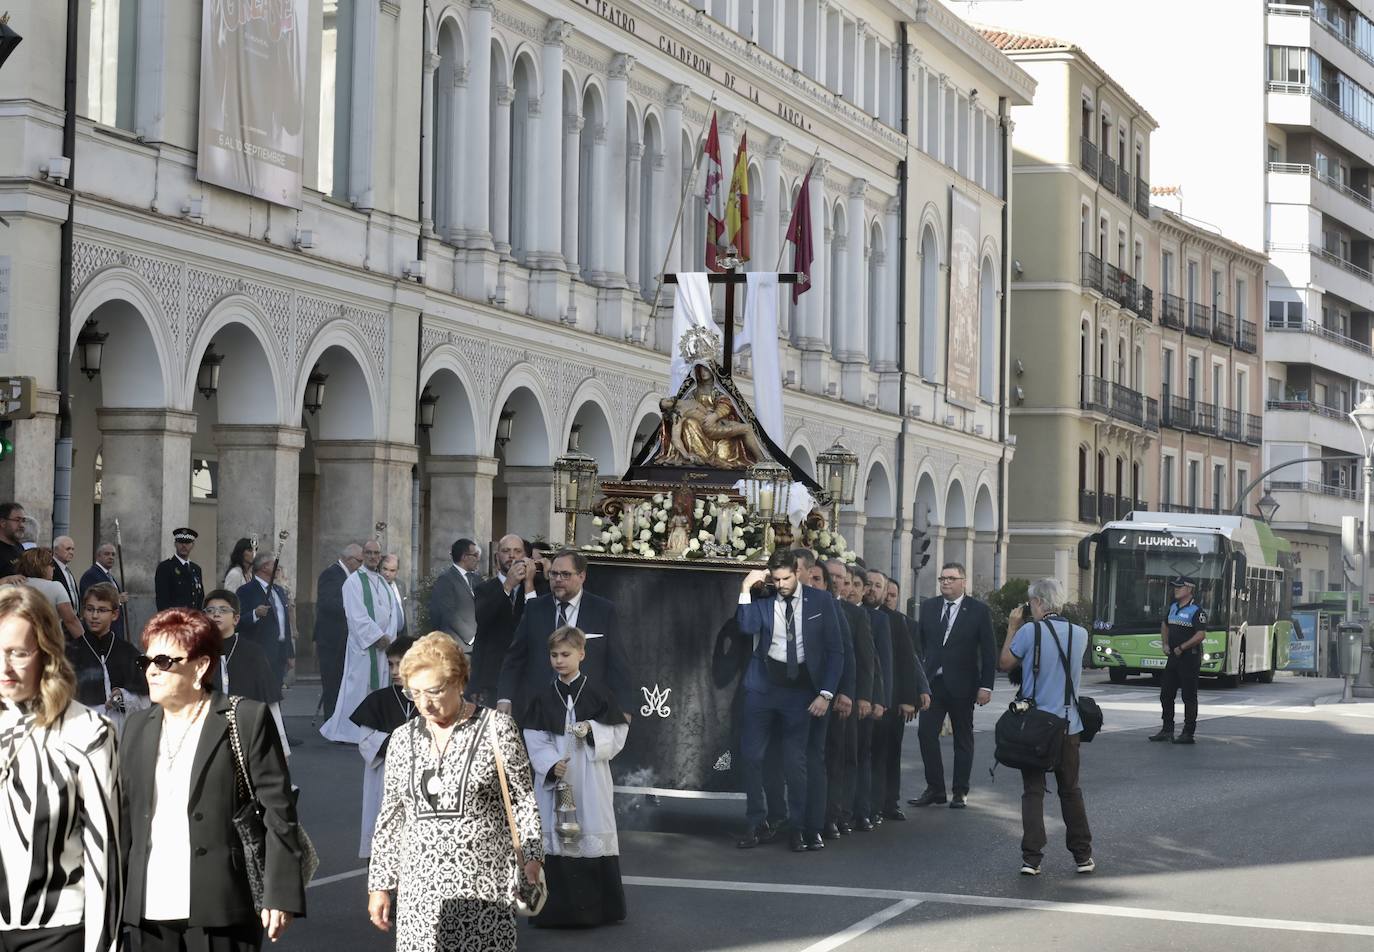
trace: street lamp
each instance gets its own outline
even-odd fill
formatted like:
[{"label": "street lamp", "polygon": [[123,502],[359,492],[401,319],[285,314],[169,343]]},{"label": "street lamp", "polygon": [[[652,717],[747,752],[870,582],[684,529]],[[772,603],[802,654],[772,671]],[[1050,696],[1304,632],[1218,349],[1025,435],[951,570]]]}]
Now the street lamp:
[{"label": "street lamp", "polygon": [[828,495],[832,510],[830,530],[835,533],[839,527],[839,510],[841,505],[852,505],[854,501],[859,458],[837,440],[829,449],[819,454],[816,461],[816,468],[819,481]]},{"label": "street lamp", "polygon": [[1363,527],[1361,535],[1360,619],[1366,623],[1365,639],[1359,676],[1355,688],[1355,696],[1374,696],[1374,686],[1371,682],[1370,674],[1371,652],[1374,648],[1370,645],[1367,622],[1368,610],[1369,524],[1371,495],[1371,479],[1374,475],[1374,444],[1370,441],[1374,432],[1374,390],[1364,389],[1360,403],[1349,413],[1350,420],[1355,423],[1364,448],[1363,483]]},{"label": "street lamp", "polygon": [[314,415],[321,409],[324,401],[325,387],[328,375],[321,371],[317,363],[308,378],[303,400],[304,409]]},{"label": "street lamp", "polygon": [[418,403],[418,424],[421,430],[428,431],[434,426],[436,404],[440,399],[427,384],[422,390]]},{"label": "street lamp", "polygon": [[576,546],[576,522],[578,513],[590,513],[595,499],[596,485],[599,469],[597,461],[575,449],[556,459],[553,465],[555,476],[555,512],[566,513],[565,544],[569,547]]},{"label": "street lamp", "polygon": [[87,377],[89,381],[100,374],[103,354],[103,347],[110,334],[98,332],[98,322],[91,320],[84,325],[76,340],[76,344],[80,350],[80,369]]},{"label": "street lamp", "polygon": [[515,415],[514,410],[504,409],[500,414],[496,430],[495,441],[499,447],[504,448],[511,440]]},{"label": "street lamp", "polygon": [[215,352],[211,343],[207,348],[200,365],[197,376],[197,390],[208,400],[218,392],[221,365],[224,360],[224,356]]},{"label": "street lamp", "polygon": [[1267,524],[1272,524],[1274,516],[1280,505],[1268,490],[1267,490],[1257,503],[1257,508],[1263,521]]}]

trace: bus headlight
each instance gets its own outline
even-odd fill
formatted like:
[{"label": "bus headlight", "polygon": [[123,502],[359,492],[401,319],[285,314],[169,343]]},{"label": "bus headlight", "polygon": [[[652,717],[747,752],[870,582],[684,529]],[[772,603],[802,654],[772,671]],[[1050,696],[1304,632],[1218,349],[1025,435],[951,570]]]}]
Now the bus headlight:
[{"label": "bus headlight", "polygon": [[1202,656],[1203,663],[1217,662],[1222,661],[1225,657],[1225,652],[1218,652],[1216,653],[1204,653]]}]

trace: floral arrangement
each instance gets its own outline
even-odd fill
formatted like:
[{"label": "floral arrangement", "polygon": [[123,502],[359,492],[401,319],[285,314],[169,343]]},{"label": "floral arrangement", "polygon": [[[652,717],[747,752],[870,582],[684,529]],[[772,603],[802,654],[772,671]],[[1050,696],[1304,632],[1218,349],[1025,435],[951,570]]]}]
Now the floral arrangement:
[{"label": "floral arrangement", "polygon": [[743,507],[732,502],[728,495],[720,494],[713,496],[700,496],[696,498],[692,521],[697,531],[683,557],[690,559],[699,559],[714,555],[743,561],[754,558],[764,548],[764,527],[748,519]]},{"label": "floral arrangement", "polygon": [[630,554],[651,558],[661,555],[667,544],[667,527],[671,512],[671,499],[662,493],[653,495],[652,501],[628,507],[619,520],[597,516],[593,518],[593,525],[597,531],[593,542],[582,547],[588,551],[608,553],[613,555]]},{"label": "floral arrangement", "polygon": [[[678,556],[685,559],[728,558],[745,561],[759,557],[764,549],[764,527],[750,520],[744,507],[732,501],[728,495],[696,496],[692,517],[693,535],[689,538],[687,549]],[[596,516],[592,520],[595,530],[592,541],[582,547],[585,551],[650,558],[664,558],[668,548],[674,514],[672,495],[658,492],[648,501],[628,505],[620,517]]]},{"label": "floral arrangement", "polygon": [[802,542],[805,547],[811,549],[821,558],[838,559],[846,563],[854,563],[857,558],[856,552],[847,548],[847,542],[841,533],[827,529],[824,518],[813,512],[805,521],[802,527]]}]

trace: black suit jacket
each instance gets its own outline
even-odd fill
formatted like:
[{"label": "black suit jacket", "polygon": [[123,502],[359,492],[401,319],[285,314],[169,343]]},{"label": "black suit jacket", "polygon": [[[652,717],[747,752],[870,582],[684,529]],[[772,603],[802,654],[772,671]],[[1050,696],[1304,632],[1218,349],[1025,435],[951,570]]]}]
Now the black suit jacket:
[{"label": "black suit jacket", "polygon": [[[236,786],[234,759],[228,735],[229,697],[213,692],[208,703],[203,728],[193,756],[190,801],[185,807],[190,821],[190,925],[194,927],[222,927],[254,921],[258,916],[250,896],[242,846],[230,821],[243,802]],[[266,705],[244,699],[238,705],[238,727],[248,771],[267,827],[264,906],[304,916],[305,894],[295,836],[297,818],[287,765],[274,722]],[[163,723],[163,710],[157,705],[129,715],[120,744],[120,779],[122,835],[128,866],[123,922],[136,926],[145,908],[145,895],[167,871],[148,869],[155,771]]]},{"label": "black suit jacket", "polygon": [[[294,657],[295,653],[290,620],[289,601],[285,592],[279,585],[273,585],[272,590],[281,601],[286,628],[284,640],[278,637],[284,633],[280,631],[275,605],[268,599],[267,592],[256,577],[241,586],[236,593],[240,603],[240,620],[238,628],[241,635],[262,649],[269,659]],[[269,609],[261,619],[255,617],[255,609],[265,604]]]},{"label": "black suit jacket", "polygon": [[429,603],[429,619],[431,629],[445,632],[456,639],[465,647],[474,646],[477,630],[477,624],[475,608],[475,587],[472,591],[456,566],[451,566],[436,578],[431,591]]},{"label": "black suit jacket", "polygon": [[889,708],[895,706],[894,696],[896,683],[892,639],[887,617],[880,609],[863,606],[862,609],[869,619],[873,638],[875,657],[874,703]]},{"label": "black suit jacket", "polygon": [[[122,591],[117,581],[112,574],[108,574],[98,565],[93,565],[78,579],[78,599],[73,602],[80,614],[80,601],[87,589],[96,584],[107,583],[115,585],[117,590]],[[125,630],[123,611],[111,627],[111,631],[119,638],[124,638]]]},{"label": "black suit jacket", "polygon": [[913,622],[900,612],[883,608],[882,612],[888,618],[892,649],[895,679],[894,686],[894,703],[911,705],[920,709],[920,694],[930,694],[930,689],[922,664],[915,651],[913,639]]},{"label": "black suit jacket", "polygon": [[494,576],[478,585],[474,592],[474,604],[476,633],[471,663],[470,685],[474,693],[496,691],[503,663],[515,631],[523,616],[527,603],[523,585],[516,585],[513,598],[505,592],[499,577]]},{"label": "black suit jacket", "polygon": [[[547,638],[555,630],[557,613],[555,597],[549,594],[531,600],[526,604],[501,668],[498,690],[499,699],[512,701],[512,712],[522,719],[528,702],[537,692],[548,689],[555,675],[549,661]],[[593,682],[603,686],[613,694],[622,710],[628,713],[638,709],[638,697],[632,679],[627,655],[620,639],[617,614],[614,604],[583,589],[576,620],[577,627],[587,635],[586,656],[580,670]]]},{"label": "black suit jacket", "polygon": [[330,646],[340,646],[346,641],[348,629],[343,602],[342,588],[349,575],[340,562],[336,561],[318,575],[313,637],[315,643]]},{"label": "black suit jacket", "polygon": [[185,567],[175,556],[158,563],[155,573],[155,598],[158,612],[174,606],[199,610],[203,607],[204,593],[202,570],[198,564],[191,562]]},{"label": "black suit jacket", "polygon": [[992,626],[990,611],[985,603],[965,594],[946,643],[940,621],[944,599],[938,596],[926,600],[922,603],[919,622],[926,671],[932,680],[943,667],[943,683],[953,697],[972,701],[980,688],[993,689],[998,653]]},{"label": "black suit jacket", "polygon": [[876,669],[875,650],[868,614],[861,608],[843,600],[836,600],[849,626],[854,645],[856,678],[854,700],[873,701],[875,680],[880,684],[880,675]]}]

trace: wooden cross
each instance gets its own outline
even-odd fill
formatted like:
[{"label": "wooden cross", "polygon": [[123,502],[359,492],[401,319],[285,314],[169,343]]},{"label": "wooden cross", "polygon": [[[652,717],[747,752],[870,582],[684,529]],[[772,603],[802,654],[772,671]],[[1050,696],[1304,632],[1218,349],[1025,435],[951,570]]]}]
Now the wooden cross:
[{"label": "wooden cross", "polygon": [[[725,289],[724,338],[724,352],[722,364],[722,374],[730,378],[732,371],[735,317],[735,296],[736,287],[747,282],[747,275],[740,270],[740,261],[735,255],[735,250],[732,246],[727,254],[718,259],[727,266],[725,272],[708,274],[708,281],[710,285],[724,284]],[[779,284],[797,284],[805,276],[797,273],[778,273]],[[663,284],[678,284],[676,273],[663,274]]]}]

